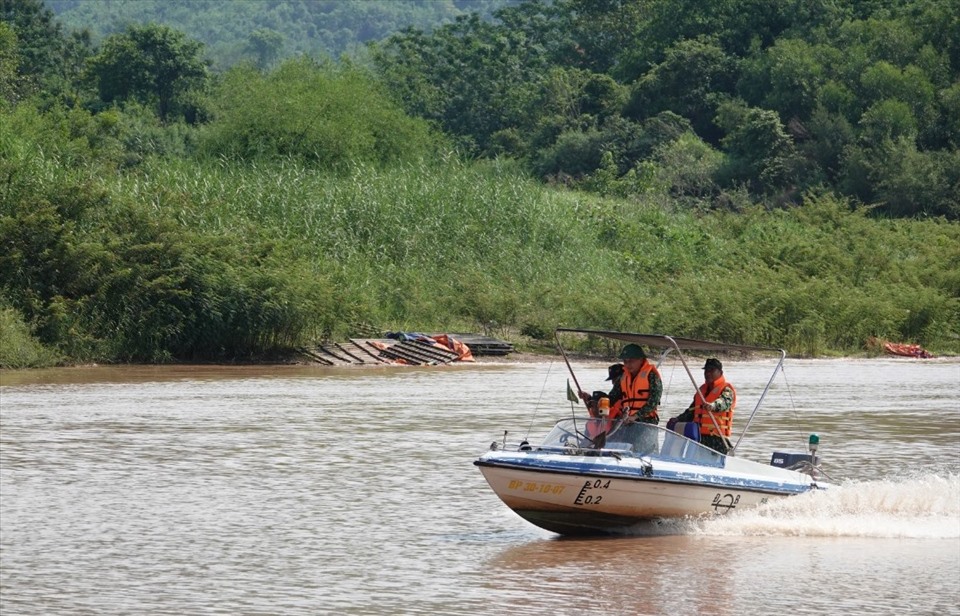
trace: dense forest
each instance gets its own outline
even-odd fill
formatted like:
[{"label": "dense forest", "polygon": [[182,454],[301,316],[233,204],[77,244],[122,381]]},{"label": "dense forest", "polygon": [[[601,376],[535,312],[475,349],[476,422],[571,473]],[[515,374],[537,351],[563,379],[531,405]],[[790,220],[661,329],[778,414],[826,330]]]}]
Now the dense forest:
[{"label": "dense forest", "polygon": [[[454,331],[481,328],[525,346],[546,340],[558,324],[646,331],[779,346],[803,355],[860,352],[874,338],[918,342],[941,354],[960,350],[960,1],[860,2],[728,0],[706,3],[635,0],[483,3],[490,13],[466,13],[472,2],[406,3],[419,9],[436,4],[463,12],[419,27],[367,29],[369,44],[335,58],[303,8],[367,3],[156,3],[157,21],[129,21],[122,3],[55,3],[63,14],[114,6],[118,17],[98,33],[67,26],[40,0],[0,1],[0,367],[47,365],[60,362],[264,360],[319,340],[400,330]],[[223,39],[207,31],[207,45],[161,18],[217,7]],[[260,21],[257,11],[227,24],[225,7],[271,7],[271,21]],[[363,22],[341,16],[330,24]]]},{"label": "dense forest", "polygon": [[383,39],[407,27],[429,30],[473,13],[488,18],[498,9],[518,2],[518,0],[291,0],[277,1],[235,0],[200,1],[196,0],[47,0],[46,4],[55,14],[64,27],[76,30],[88,29],[94,42],[123,31],[131,24],[159,23],[175,29],[204,44],[204,56],[215,69],[227,68],[241,61],[252,61],[265,68],[287,58],[301,55],[337,58],[346,53],[363,53],[363,44]]}]

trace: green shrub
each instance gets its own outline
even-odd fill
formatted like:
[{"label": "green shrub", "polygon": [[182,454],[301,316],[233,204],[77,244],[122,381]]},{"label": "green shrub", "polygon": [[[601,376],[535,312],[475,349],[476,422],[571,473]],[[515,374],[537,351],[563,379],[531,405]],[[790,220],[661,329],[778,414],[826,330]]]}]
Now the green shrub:
[{"label": "green shrub", "polygon": [[414,160],[432,152],[438,143],[425,121],[409,118],[383,94],[372,79],[356,68],[319,64],[307,59],[287,60],[274,71],[264,74],[248,65],[239,66],[227,72],[215,90],[212,103],[214,118],[202,131],[199,145],[202,152],[212,157],[224,157],[236,160],[268,160],[293,159],[325,169],[345,169],[355,162],[378,164],[403,160]]},{"label": "green shrub", "polygon": [[46,367],[56,365],[60,360],[58,353],[53,349],[42,344],[32,335],[29,328],[20,315],[15,309],[0,306],[0,368],[11,369]]}]

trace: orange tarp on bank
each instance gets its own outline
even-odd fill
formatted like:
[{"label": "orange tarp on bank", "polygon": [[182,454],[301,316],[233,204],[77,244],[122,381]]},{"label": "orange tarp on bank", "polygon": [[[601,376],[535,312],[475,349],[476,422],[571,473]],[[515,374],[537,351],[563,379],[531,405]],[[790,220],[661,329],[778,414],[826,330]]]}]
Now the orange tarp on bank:
[{"label": "orange tarp on bank", "polygon": [[901,356],[924,358],[932,358],[933,356],[919,345],[915,344],[885,342],[883,346],[886,353]]},{"label": "orange tarp on bank", "polygon": [[459,354],[458,361],[466,361],[473,362],[475,360],[469,347],[462,342],[445,334],[432,336],[432,339],[447,348]]}]

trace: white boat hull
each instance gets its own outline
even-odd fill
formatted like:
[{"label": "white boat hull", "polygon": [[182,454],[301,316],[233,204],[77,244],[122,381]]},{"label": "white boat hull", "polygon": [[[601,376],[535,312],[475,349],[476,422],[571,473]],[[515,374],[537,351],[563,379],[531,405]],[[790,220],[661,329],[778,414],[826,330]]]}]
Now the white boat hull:
[{"label": "white boat hull", "polygon": [[734,458],[722,458],[723,466],[701,466],[668,459],[625,457],[613,455],[576,455],[529,452],[492,451],[482,456],[476,463],[491,488],[508,507],[528,521],[546,530],[567,535],[626,532],[633,526],[660,519],[707,515],[722,515],[738,509],[753,507],[774,499],[802,493],[817,487],[810,475]]}]

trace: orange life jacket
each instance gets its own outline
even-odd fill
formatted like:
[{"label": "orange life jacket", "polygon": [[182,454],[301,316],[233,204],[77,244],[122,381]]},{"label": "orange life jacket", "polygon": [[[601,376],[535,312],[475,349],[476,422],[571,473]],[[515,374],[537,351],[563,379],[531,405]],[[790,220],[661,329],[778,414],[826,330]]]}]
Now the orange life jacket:
[{"label": "orange life jacket", "polygon": [[[651,373],[660,374],[652,363],[645,359],[636,376],[631,375],[628,370],[623,372],[619,384],[622,395],[611,407],[611,418],[617,418],[626,406],[631,409],[640,409],[650,397],[650,384],[649,377]],[[646,412],[645,416],[657,417],[656,408],[651,411]]]},{"label": "orange life jacket", "polygon": [[[694,421],[699,424],[701,435],[719,435],[730,437],[732,430],[732,421],[736,403],[736,392],[732,385],[721,375],[713,383],[709,390],[706,383],[700,386],[699,390],[702,395],[695,395],[693,403],[694,407]],[[733,394],[733,400],[731,406],[728,410],[710,412],[705,409],[703,397],[707,403],[711,403],[720,398],[723,391],[728,386]],[[716,419],[716,423],[720,430],[719,434],[716,427],[711,419],[711,415]]]}]

